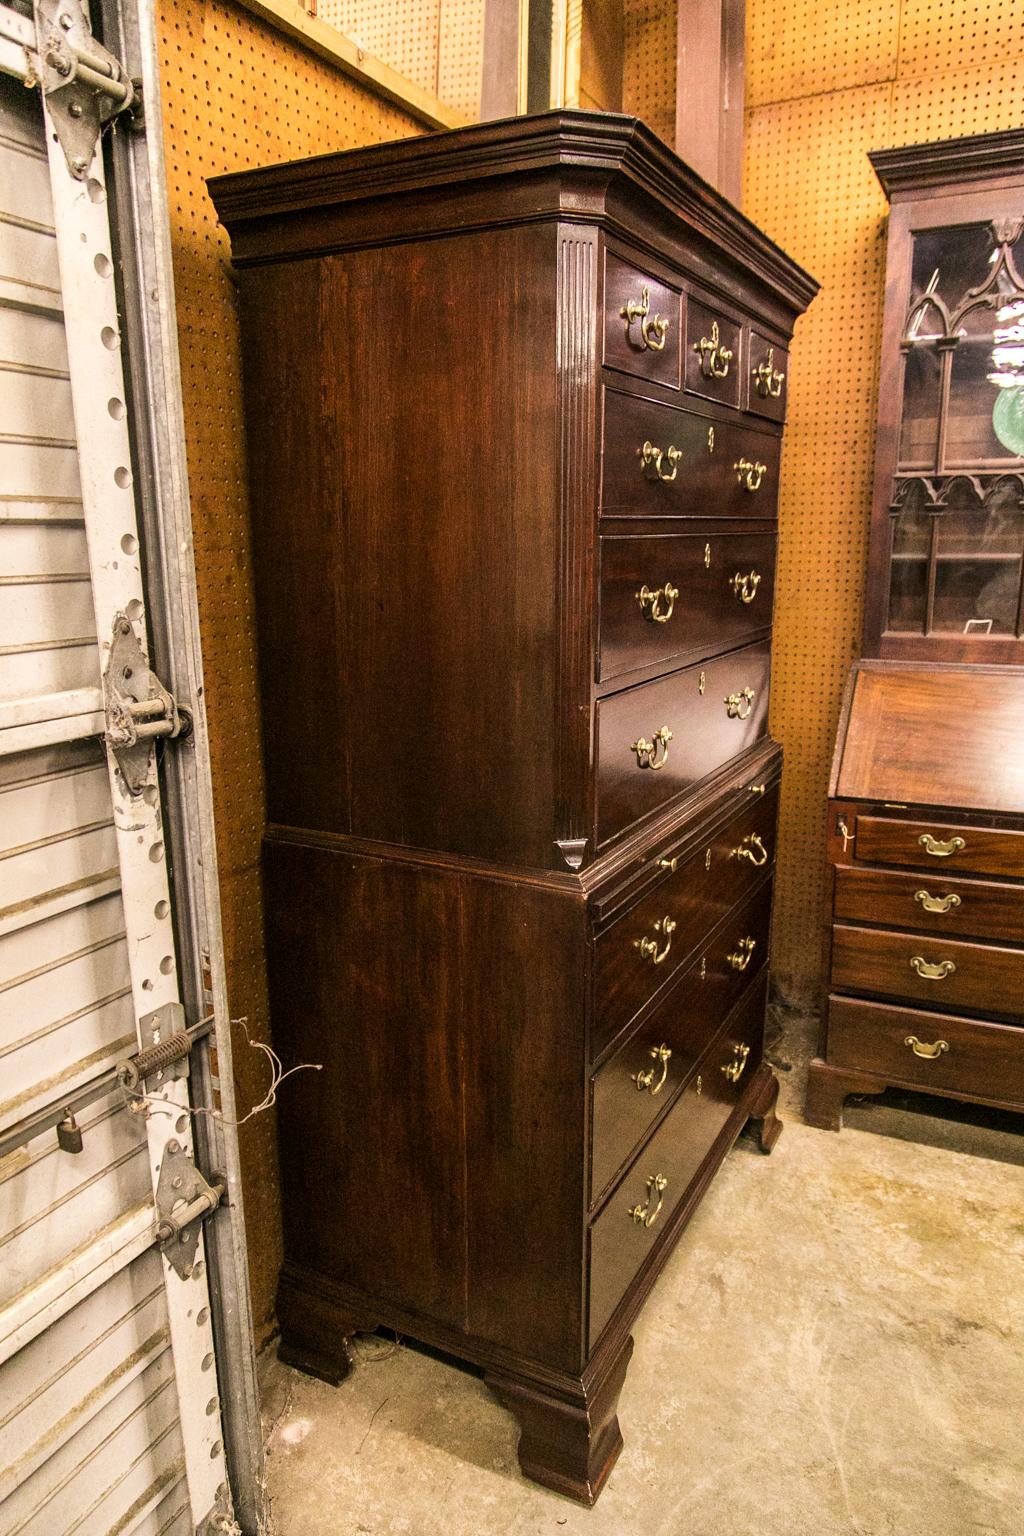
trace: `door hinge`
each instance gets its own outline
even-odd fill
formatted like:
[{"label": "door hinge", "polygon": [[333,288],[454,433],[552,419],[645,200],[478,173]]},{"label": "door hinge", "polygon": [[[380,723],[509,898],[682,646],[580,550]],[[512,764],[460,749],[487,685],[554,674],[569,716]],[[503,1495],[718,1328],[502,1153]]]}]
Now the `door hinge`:
[{"label": "door hinge", "polygon": [[106,721],[105,741],[113,752],[129,795],[137,796],[143,792],[147,781],[151,745],[155,739],[187,736],[191,730],[191,718],[186,710],[181,709],[147,662],[132,624],[125,614],[119,612],[115,617],[109,658],[104,677],[104,694]]},{"label": "door hinge", "polygon": [[195,1165],[187,1151],[175,1140],[169,1140],[164,1148],[156,1192],[157,1236],[161,1249],[171,1266],[182,1279],[190,1278],[194,1268],[199,1224],[221,1205],[226,1189],[225,1177],[215,1174],[209,1182]]},{"label": "door hinge", "polygon": [[80,0],[35,0],[36,52],[32,60],[33,74],[43,93],[57,137],[72,175],[78,180],[86,179],[101,133],[108,123],[121,114],[131,114],[133,127],[141,128],[140,83],[130,79],[124,67],[92,34]]}]

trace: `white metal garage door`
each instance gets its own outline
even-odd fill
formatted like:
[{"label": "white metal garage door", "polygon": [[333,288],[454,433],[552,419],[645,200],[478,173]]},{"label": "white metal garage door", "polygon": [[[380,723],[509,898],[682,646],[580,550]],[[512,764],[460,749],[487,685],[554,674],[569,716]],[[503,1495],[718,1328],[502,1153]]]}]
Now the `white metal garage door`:
[{"label": "white metal garage door", "polygon": [[[179,721],[175,703],[198,705],[197,660],[180,649],[195,632],[188,559],[168,573],[167,541],[178,537],[157,492],[161,483],[182,492],[180,445],[175,462],[176,360],[168,314],[168,269],[159,231],[112,229],[112,220],[150,209],[160,146],[82,149],[82,118],[117,104],[110,86],[89,81],[120,73],[90,38],[77,2],[34,15],[0,6],[0,1022],[0,1536],[173,1536],[261,1529],[256,1411],[232,1128],[189,1111],[215,1101],[207,1035],[215,1027],[221,1073],[230,1078],[218,933],[202,708],[191,741],[162,739]],[[160,128],[152,52],[137,13],[117,12],[118,42],[141,48],[140,72],[150,74],[149,135]],[[132,308],[129,275],[146,282],[163,337]],[[186,1215],[214,1202],[225,1185],[232,1208],[182,1226]],[[36,77],[69,87],[59,99],[24,87]],[[148,673],[149,646],[164,638],[161,680]],[[137,743],[118,757],[103,738],[114,731]],[[122,713],[105,718],[104,673]],[[112,186],[122,164],[129,193]],[[139,339],[132,357],[129,319]]]}]

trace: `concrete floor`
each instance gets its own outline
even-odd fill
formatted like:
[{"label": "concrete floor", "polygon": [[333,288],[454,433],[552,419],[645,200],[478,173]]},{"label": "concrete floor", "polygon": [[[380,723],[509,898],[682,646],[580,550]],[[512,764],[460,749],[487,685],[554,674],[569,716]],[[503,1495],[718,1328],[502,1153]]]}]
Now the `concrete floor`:
[{"label": "concrete floor", "polygon": [[1024,1395],[1024,1140],[1013,1117],[974,1125],[918,1112],[927,1105],[863,1102],[840,1137],[799,1124],[803,1071],[812,1035],[796,1023],[777,1045],[787,1129],[770,1159],[742,1140],[729,1156],[634,1328],[636,1349],[619,1405],[625,1448],[595,1510],[587,1511],[524,1480],[517,1469],[515,1423],[473,1374],[375,1336],[357,1341],[358,1369],[335,1390],[283,1367],[269,1351],[263,1363],[269,1485],[277,1536],[683,1536],[1019,1536],[1024,1529],[1024,1455],[1019,1428]]}]

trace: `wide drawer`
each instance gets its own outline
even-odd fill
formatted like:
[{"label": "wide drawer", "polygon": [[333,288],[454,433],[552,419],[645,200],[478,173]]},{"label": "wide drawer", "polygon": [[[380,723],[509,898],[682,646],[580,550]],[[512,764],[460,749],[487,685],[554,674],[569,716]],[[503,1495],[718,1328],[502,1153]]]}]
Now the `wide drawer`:
[{"label": "wide drawer", "polygon": [[1024,832],[934,821],[858,815],[855,822],[854,854],[858,860],[991,875],[1024,878]]},{"label": "wide drawer", "polygon": [[781,423],[785,416],[787,392],[788,356],[787,350],[752,329],[749,334],[749,345],[747,369],[748,388],[747,407],[749,411]]},{"label": "wide drawer", "polygon": [[619,1183],[590,1231],[589,1341],[593,1345],[635,1277],[664,1236],[671,1232],[673,1212],[686,1200],[688,1190],[733,1111],[750,1075],[756,1070],[762,1055],[766,978],[762,977],[703,1056],[667,1117]]},{"label": "wide drawer", "polygon": [[834,914],[838,921],[894,926],[953,938],[970,937],[1024,944],[1024,886],[983,880],[952,878],[937,870],[926,875],[882,870],[839,867],[836,871]]},{"label": "wide drawer", "polygon": [[958,942],[939,937],[897,933],[838,924],[833,929],[832,986],[836,991],[855,991],[916,1000],[944,1008],[960,1008],[998,1015],[1024,1016],[1024,951],[975,942]]},{"label": "wide drawer", "polygon": [[609,1041],[646,1005],[667,986],[680,965],[705,936],[713,930],[735,904],[747,898],[774,860],[779,791],[776,787],[763,797],[749,801],[729,823],[711,836],[706,845],[671,872],[596,939],[594,999],[595,1038],[602,1043]]},{"label": "wide drawer", "polygon": [[609,252],[606,256],[604,356],[605,366],[640,376],[674,388],[679,388],[681,340],[681,293]]},{"label": "wide drawer", "polygon": [[740,322],[691,296],[687,302],[686,343],[684,357],[684,385],[687,391],[736,407],[739,403],[742,372],[742,326]]},{"label": "wide drawer", "polygon": [[740,644],[771,625],[777,536],[773,533],[727,533],[710,536],[674,534],[642,536],[606,536],[600,540],[600,626],[598,678],[602,680],[699,651],[704,654]]},{"label": "wide drawer", "polygon": [[602,845],[634,821],[664,806],[671,798],[694,785],[765,735],[767,725],[769,664],[768,639],[599,700],[596,707],[597,843]]},{"label": "wide drawer", "polygon": [[1024,1104],[1024,1032],[1019,1027],[842,998],[829,999],[828,1060],[832,1065],[872,1072],[889,1079],[906,1082],[927,1090],[948,1091],[969,1097]]},{"label": "wide drawer", "polygon": [[778,434],[732,421],[721,421],[683,408],[606,389],[603,450],[602,514],[620,516],[775,517],[781,442]]}]

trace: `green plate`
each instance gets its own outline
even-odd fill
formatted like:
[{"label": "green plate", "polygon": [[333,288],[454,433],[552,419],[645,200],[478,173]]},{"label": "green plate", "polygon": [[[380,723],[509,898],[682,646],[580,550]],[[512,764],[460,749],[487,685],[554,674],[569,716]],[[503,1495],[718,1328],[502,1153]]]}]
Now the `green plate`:
[{"label": "green plate", "polygon": [[1016,386],[999,390],[993,409],[993,429],[998,440],[1012,454],[1024,457],[1024,387]]}]

